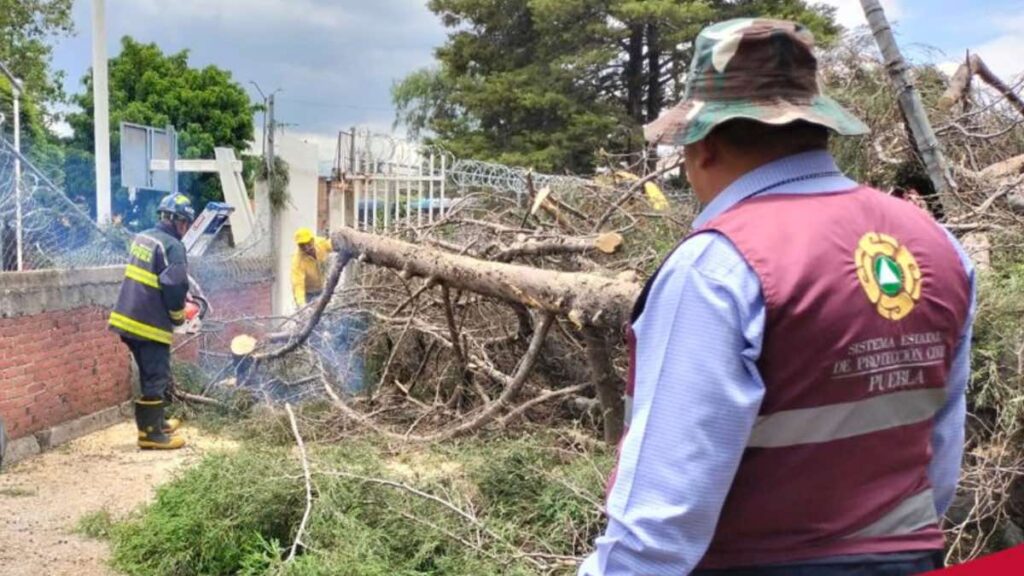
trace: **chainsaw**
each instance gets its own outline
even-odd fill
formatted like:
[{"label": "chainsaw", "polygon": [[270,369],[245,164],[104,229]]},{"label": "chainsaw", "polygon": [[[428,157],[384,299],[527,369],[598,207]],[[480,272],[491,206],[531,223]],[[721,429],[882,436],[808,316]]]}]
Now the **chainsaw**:
[{"label": "chainsaw", "polygon": [[186,296],[186,300],[184,309],[185,319],[183,324],[174,328],[174,333],[183,334],[196,334],[200,332],[203,318],[213,310],[208,300],[203,293],[197,281],[189,274],[189,290]]}]

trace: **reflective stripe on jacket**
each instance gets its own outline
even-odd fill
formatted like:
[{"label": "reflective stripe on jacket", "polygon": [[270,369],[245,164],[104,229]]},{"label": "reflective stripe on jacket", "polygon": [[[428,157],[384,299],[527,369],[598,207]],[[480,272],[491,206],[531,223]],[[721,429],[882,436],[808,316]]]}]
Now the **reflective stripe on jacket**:
[{"label": "reflective stripe on jacket", "polygon": [[160,223],[157,227],[136,235],[129,248],[129,258],[117,301],[109,319],[109,325],[112,330],[130,338],[149,340],[165,344],[173,342],[173,327],[184,322],[184,305],[188,287],[187,262],[184,247],[174,234],[172,226],[168,223]]},{"label": "reflective stripe on jacket", "polygon": [[955,249],[931,216],[911,204],[862,186],[847,192],[798,197],[778,195],[747,199],[711,221],[701,231],[713,230],[729,239],[759,277],[766,306],[766,330],[757,366],[766,391],[745,451],[718,519],[715,534],[700,568],[735,568],[840,556],[943,549],[943,542],[928,474],[934,418],[945,402],[949,368],[970,307],[970,284]]},{"label": "reflective stripe on jacket", "polygon": [[315,258],[306,254],[297,248],[292,260],[291,275],[291,283],[294,300],[298,308],[303,306],[307,303],[306,293],[318,293],[323,291],[326,274],[326,265],[329,253],[333,250],[330,239],[317,237],[313,240],[315,252]]}]

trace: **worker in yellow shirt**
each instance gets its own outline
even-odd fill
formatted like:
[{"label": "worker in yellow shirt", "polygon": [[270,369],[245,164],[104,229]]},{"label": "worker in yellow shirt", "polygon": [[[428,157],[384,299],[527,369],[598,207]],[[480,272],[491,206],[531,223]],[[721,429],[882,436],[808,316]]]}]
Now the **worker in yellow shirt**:
[{"label": "worker in yellow shirt", "polygon": [[295,232],[294,239],[297,245],[297,250],[292,258],[291,281],[293,294],[296,306],[300,308],[319,297],[323,290],[326,274],[326,267],[329,253],[333,250],[330,239],[316,237],[311,229],[303,227]]}]

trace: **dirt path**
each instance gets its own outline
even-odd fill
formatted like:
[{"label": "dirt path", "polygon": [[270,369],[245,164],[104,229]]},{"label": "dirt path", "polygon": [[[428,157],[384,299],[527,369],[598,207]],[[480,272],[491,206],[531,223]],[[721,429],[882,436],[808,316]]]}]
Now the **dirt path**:
[{"label": "dirt path", "polygon": [[82,576],[108,576],[116,573],[105,564],[109,554],[106,543],[75,534],[73,529],[83,515],[105,509],[116,517],[124,515],[152,497],[155,487],[170,477],[177,470],[212,450],[234,448],[233,442],[208,435],[186,425],[180,432],[190,443],[185,449],[171,452],[140,451],[136,448],[134,423],[125,422],[76,440],[45,454],[31,458],[0,473],[0,571],[5,576],[69,575]]}]

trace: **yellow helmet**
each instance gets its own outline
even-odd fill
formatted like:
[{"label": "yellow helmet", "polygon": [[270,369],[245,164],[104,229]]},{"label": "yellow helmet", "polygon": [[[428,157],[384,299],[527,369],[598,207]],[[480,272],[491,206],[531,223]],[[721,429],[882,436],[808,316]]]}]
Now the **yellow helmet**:
[{"label": "yellow helmet", "polygon": [[314,238],[314,234],[310,228],[302,227],[297,230],[294,235],[294,241],[298,244],[305,244],[311,242]]}]

